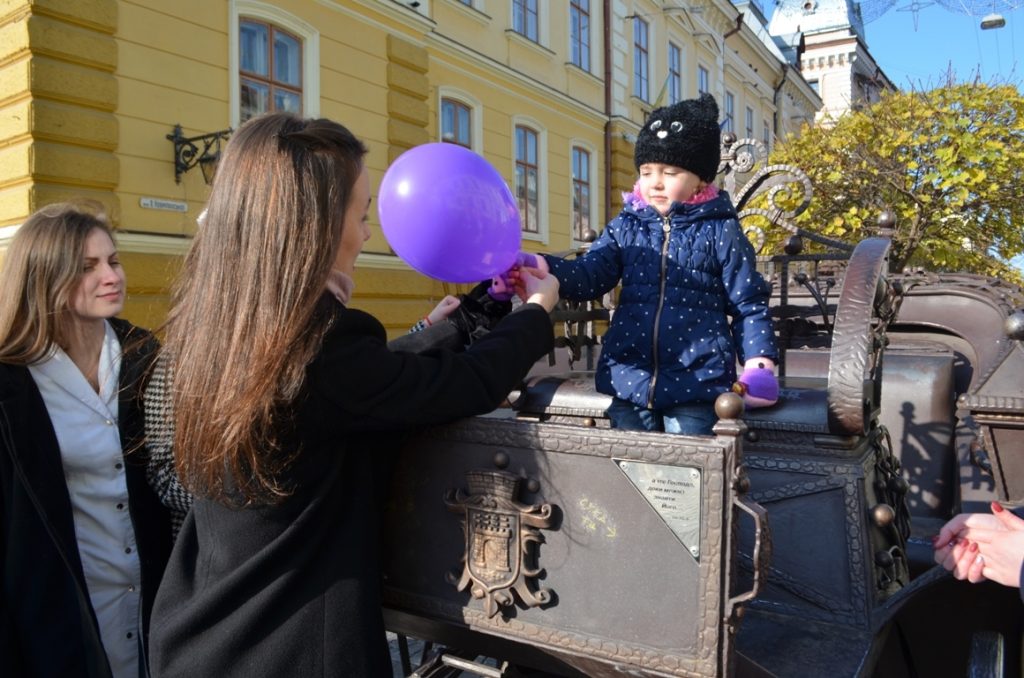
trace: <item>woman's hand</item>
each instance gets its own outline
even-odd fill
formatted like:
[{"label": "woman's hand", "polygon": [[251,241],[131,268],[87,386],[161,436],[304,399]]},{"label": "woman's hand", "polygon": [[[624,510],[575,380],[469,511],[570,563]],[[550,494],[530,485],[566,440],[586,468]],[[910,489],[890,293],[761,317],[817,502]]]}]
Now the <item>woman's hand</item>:
[{"label": "woman's hand", "polygon": [[520,298],[529,303],[536,303],[542,305],[549,313],[559,301],[559,280],[553,275],[537,269],[522,267],[515,271],[510,277]]},{"label": "woman's hand", "polygon": [[965,579],[973,583],[989,579],[1008,586],[1020,587],[1021,566],[1024,562],[1024,521],[1005,509],[994,501],[992,505],[993,514],[961,514],[955,517],[944,526],[934,540],[935,560],[952,573],[958,579]]}]

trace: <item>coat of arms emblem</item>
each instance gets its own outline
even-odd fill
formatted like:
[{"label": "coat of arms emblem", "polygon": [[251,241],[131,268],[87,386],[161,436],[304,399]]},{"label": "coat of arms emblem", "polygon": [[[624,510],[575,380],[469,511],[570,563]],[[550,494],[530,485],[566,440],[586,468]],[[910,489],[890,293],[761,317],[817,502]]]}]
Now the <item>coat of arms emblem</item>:
[{"label": "coat of arms emblem", "polygon": [[465,537],[464,565],[461,577],[449,572],[448,579],[460,591],[468,589],[474,598],[483,600],[488,618],[494,617],[501,609],[514,603],[513,591],[525,606],[534,607],[550,602],[552,592],[546,588],[531,589],[530,580],[542,574],[542,569],[529,565],[537,556],[529,544],[544,542],[540,528],[550,528],[552,521],[552,505],[548,503],[531,505],[521,503],[517,500],[521,478],[504,471],[472,470],[465,473],[470,494],[464,494],[462,490],[449,491],[444,500],[450,511],[461,514]]}]

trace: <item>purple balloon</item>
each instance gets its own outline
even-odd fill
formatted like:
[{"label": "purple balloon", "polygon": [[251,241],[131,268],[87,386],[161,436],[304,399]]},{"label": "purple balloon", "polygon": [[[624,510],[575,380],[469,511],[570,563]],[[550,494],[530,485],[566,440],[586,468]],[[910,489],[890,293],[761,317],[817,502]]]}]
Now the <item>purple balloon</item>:
[{"label": "purple balloon", "polygon": [[505,272],[514,265],[521,246],[520,219],[515,199],[502,177],[483,157],[461,146],[447,143],[430,143],[407,150],[390,165],[381,182],[378,198],[378,211],[384,235],[396,254],[417,271],[432,278],[453,283],[479,282]]}]

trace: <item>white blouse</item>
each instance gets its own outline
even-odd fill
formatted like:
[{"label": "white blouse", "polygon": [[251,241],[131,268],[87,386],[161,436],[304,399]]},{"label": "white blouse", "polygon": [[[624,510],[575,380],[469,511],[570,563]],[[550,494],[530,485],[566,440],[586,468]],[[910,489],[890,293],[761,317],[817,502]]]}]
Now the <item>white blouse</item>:
[{"label": "white blouse", "polygon": [[118,425],[118,398],[121,346],[109,323],[105,323],[105,335],[100,357],[98,376],[100,392],[96,393],[66,353],[58,347],[48,359],[28,367],[44,401],[58,441],[73,512],[76,537],[91,602],[99,622],[100,632],[114,678],[138,678],[141,623],[140,589],[141,571],[129,509],[125,467]]}]

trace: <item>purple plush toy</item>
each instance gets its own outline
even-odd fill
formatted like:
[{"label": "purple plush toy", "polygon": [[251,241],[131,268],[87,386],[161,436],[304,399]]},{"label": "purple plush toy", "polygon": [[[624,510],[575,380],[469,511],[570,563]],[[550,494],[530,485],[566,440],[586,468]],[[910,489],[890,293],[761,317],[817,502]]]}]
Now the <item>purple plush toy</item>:
[{"label": "purple plush toy", "polygon": [[763,367],[747,367],[733,385],[732,390],[743,397],[745,405],[751,409],[774,405],[779,399],[779,385],[772,368]]},{"label": "purple plush toy", "polygon": [[[488,289],[488,293],[493,300],[503,302],[510,301],[515,294],[515,290],[504,273],[496,276],[492,279],[492,284]],[[519,252],[516,259],[514,266],[518,267],[539,268],[543,260],[535,255],[525,252]],[[543,270],[546,270],[546,264]]]}]

